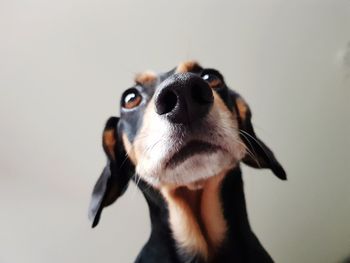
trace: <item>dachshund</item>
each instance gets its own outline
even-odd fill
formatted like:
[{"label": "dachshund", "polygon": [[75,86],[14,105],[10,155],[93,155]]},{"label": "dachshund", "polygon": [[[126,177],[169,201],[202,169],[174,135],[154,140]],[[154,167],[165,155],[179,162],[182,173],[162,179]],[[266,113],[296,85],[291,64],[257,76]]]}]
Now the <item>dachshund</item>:
[{"label": "dachshund", "polygon": [[103,147],[107,157],[107,163],[93,190],[89,211],[89,217],[94,227],[98,224],[103,208],[110,205],[124,193],[130,180],[134,181],[142,192],[149,207],[151,222],[151,235],[136,259],[135,263],[208,263],[251,262],[273,262],[272,258],[263,247],[250,227],[247,212],[240,166],[242,162],[254,168],[269,168],[280,180],[286,180],[286,173],[269,148],[256,136],[251,121],[251,110],[243,98],[227,86],[221,72],[211,68],[204,68],[195,61],[186,61],[166,73],[157,73],[146,71],[136,76],[134,85],[123,93],[120,105],[120,117],[112,117],[107,121],[103,134]]}]

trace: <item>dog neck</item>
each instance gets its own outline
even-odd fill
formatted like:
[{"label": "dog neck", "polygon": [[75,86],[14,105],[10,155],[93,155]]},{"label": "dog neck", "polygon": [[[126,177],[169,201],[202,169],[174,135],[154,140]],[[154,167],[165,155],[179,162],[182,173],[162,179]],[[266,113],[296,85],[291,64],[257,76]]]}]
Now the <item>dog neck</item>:
[{"label": "dog neck", "polygon": [[149,242],[157,242],[170,251],[174,252],[181,258],[199,258],[206,262],[225,262],[224,260],[220,261],[220,258],[228,257],[240,259],[254,256],[251,251],[256,251],[264,256],[268,257],[267,253],[260,244],[250,228],[246,208],[240,167],[237,167],[225,173],[217,175],[206,181],[202,188],[197,190],[190,190],[184,187],[176,188],[169,187],[163,188],[159,191],[150,187],[144,183],[139,184],[139,185],[145,196],[150,209],[152,228],[152,234]]},{"label": "dog neck", "polygon": [[203,259],[208,260],[214,253],[224,239],[227,229],[227,225],[223,213],[221,197],[221,184],[227,171],[225,171],[202,182],[199,189],[190,189],[186,186],[180,187],[162,187],[161,191],[168,205],[170,226],[178,247],[180,251],[187,255],[200,255]]}]

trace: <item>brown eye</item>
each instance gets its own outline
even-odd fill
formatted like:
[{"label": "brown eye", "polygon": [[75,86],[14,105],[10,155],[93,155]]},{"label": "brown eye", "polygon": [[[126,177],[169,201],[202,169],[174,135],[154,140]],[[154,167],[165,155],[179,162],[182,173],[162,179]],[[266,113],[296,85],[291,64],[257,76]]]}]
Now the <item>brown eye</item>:
[{"label": "brown eye", "polygon": [[122,107],[127,109],[131,109],[136,107],[141,103],[142,99],[142,97],[140,93],[135,89],[131,89],[127,91],[124,94],[122,102]]},{"label": "brown eye", "polygon": [[210,87],[213,88],[217,88],[221,86],[222,84],[222,80],[217,76],[213,74],[205,74],[202,76],[203,80],[207,81]]}]

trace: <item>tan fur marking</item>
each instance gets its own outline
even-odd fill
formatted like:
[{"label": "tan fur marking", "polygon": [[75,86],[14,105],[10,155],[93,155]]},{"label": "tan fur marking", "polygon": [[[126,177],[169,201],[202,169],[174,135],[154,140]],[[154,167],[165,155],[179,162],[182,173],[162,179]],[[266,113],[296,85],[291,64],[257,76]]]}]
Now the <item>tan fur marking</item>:
[{"label": "tan fur marking", "polygon": [[[174,237],[179,247],[189,254],[200,254],[205,259],[210,259],[217,248],[223,240],[227,230],[227,226],[223,214],[220,197],[221,183],[227,171],[212,177],[205,181],[202,189],[196,190],[190,190],[185,187],[164,186],[160,189],[168,204],[169,212],[169,220]],[[187,190],[183,191],[184,187]]]},{"label": "tan fur marking", "polygon": [[134,147],[133,147],[125,133],[122,136],[123,143],[127,154],[130,159],[133,163],[135,165],[137,164],[137,160],[135,154]]},{"label": "tan fur marking", "polygon": [[[231,119],[237,126],[236,126],[238,130],[237,114],[235,111],[230,111],[219,95],[215,92],[213,92],[214,98],[214,105],[216,105],[221,111],[225,111],[229,113],[232,119]],[[239,143],[237,146],[237,151],[241,153],[241,156],[237,159],[240,160],[245,156],[246,152],[246,147],[244,143],[240,140],[239,139]],[[247,110],[249,109],[247,108],[246,108]]]},{"label": "tan fur marking", "polygon": [[147,71],[140,73],[136,75],[135,80],[136,83],[142,85],[150,85],[154,83],[156,81],[157,77],[156,73],[152,71]]},{"label": "tan fur marking", "polygon": [[111,157],[115,160],[115,156],[114,149],[116,141],[114,132],[115,133],[114,129],[108,129],[110,130],[105,130],[103,134],[103,144],[106,150]]},{"label": "tan fur marking", "polygon": [[213,91],[214,101],[214,105],[220,109],[221,111],[225,111],[229,113],[229,114],[232,115],[232,119],[233,117],[232,121],[236,121],[234,119],[235,116],[233,115],[234,113],[230,111],[224,102],[219,95],[218,95],[216,91]]},{"label": "tan fur marking", "polygon": [[245,101],[241,98],[237,98],[236,100],[236,104],[238,109],[240,118],[243,120],[245,120],[247,115],[248,109],[248,107]]},{"label": "tan fur marking", "polygon": [[210,239],[210,243],[214,249],[222,242],[224,238],[227,231],[227,227],[226,222],[223,215],[223,211],[220,198],[221,188],[221,184],[223,179],[227,172],[227,171],[222,172],[222,173],[207,180],[203,189],[202,199],[201,206],[201,215],[209,237]]},{"label": "tan fur marking", "polygon": [[214,80],[210,82],[209,81],[209,86],[214,89],[222,85],[222,81],[220,79],[216,79]]},{"label": "tan fur marking", "polygon": [[190,72],[197,68],[201,67],[200,66],[196,61],[185,61],[187,62],[180,63],[177,68],[176,71],[177,73],[181,73]]},{"label": "tan fur marking", "polygon": [[141,137],[145,137],[145,134],[148,134],[150,129],[149,130],[149,126],[151,126],[152,117],[152,112],[156,111],[155,110],[154,107],[154,98],[152,98],[148,104],[143,115],[143,123],[138,134],[135,138],[134,143],[134,153],[136,160],[141,160],[138,158],[142,158],[142,156],[146,149],[145,148],[143,144],[143,138]]},{"label": "tan fur marking", "polygon": [[209,248],[194,214],[189,205],[186,200],[182,198],[176,194],[176,189],[172,189],[171,187],[162,187],[161,191],[165,198],[168,204],[169,214],[169,220],[174,237],[178,244],[180,248],[185,250],[186,253],[191,254],[201,254],[204,258],[208,258],[209,254]]}]

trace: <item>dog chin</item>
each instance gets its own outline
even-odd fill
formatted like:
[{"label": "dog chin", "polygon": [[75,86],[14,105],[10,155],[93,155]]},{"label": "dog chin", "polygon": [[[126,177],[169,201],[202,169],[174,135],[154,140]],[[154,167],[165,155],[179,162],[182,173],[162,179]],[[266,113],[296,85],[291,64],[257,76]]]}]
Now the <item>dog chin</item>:
[{"label": "dog chin", "polygon": [[189,157],[180,164],[173,168],[159,169],[157,173],[155,174],[140,173],[138,174],[150,184],[156,187],[169,186],[177,187],[184,186],[188,187],[191,190],[196,190],[202,188],[206,180],[227,170],[234,167],[238,162],[234,158],[230,158],[226,152],[218,152],[207,154],[199,154]]}]

